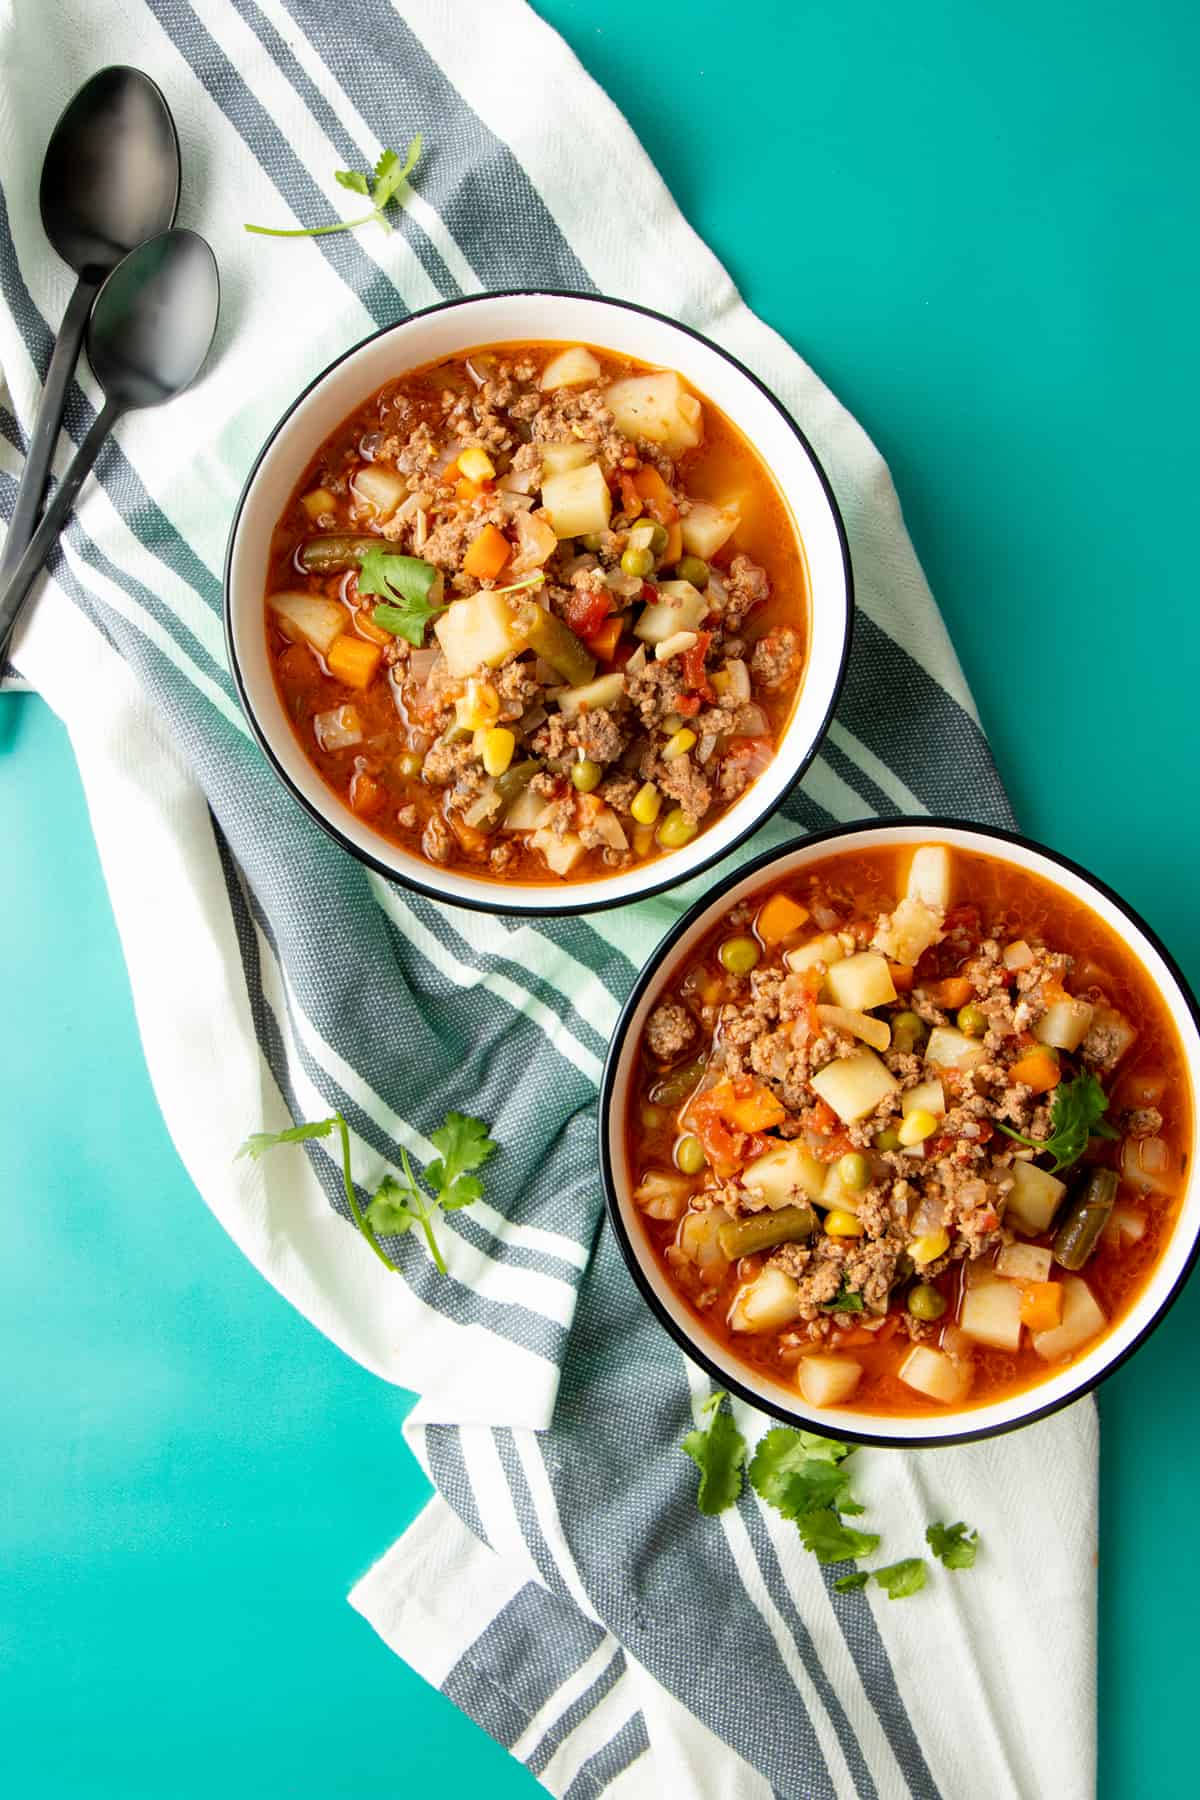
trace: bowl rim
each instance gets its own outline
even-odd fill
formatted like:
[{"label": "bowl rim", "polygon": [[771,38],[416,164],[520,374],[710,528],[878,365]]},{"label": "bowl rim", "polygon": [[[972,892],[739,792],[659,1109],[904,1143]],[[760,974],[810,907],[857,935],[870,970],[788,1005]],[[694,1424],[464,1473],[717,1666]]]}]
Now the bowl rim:
[{"label": "bowl rim", "polygon": [[[808,436],[771,389],[734,354],[694,327],[641,303],[608,294],[566,288],[534,287],[486,290],[419,308],[356,341],[319,371],[292,400],[266,436],[247,473],[231,517],[222,572],[223,629],[229,665],[242,711],[262,752],[292,799],[346,852],[374,872],[435,901],[471,911],[527,919],[568,917],[612,910],[659,896],[697,877],[737,851],[793,793],[821,749],[843,691],[852,648],[856,606],[852,560],[843,516],[827,473]],[[243,514],[258,472],[284,427],[310,394],[340,367],[370,345],[422,318],[491,300],[558,299],[611,306],[651,318],[691,338],[730,364],[778,413],[809,461],[828,506],[840,551],[845,594],[845,616],[840,659],[825,710],[810,743],[773,802],[753,815],[733,839],[675,875],[668,875],[631,895],[587,900],[587,881],[546,890],[555,903],[539,906],[505,904],[503,881],[481,880],[479,896],[449,895],[435,883],[402,871],[354,842],[342,831],[332,813],[327,814],[297,788],[275,752],[253,704],[238,654],[233,630],[232,583],[234,551]],[[670,851],[660,860],[669,868],[674,856]],[[425,869],[423,860],[410,858],[418,869]]]},{"label": "bowl rim", "polygon": [[[873,831],[882,836],[895,829],[916,828],[934,834],[940,829],[970,832],[1039,854],[1102,894],[1147,940],[1162,959],[1195,1026],[1200,1033],[1200,1005],[1175,958],[1138,912],[1105,882],[1071,858],[1022,832],[947,815],[903,814],[883,820],[863,819],[808,833],[782,846],[775,846],[725,875],[670,928],[643,966],[613,1028],[603,1070],[597,1108],[599,1156],[605,1211],[629,1272],[654,1317],[687,1356],[719,1386],[749,1406],[795,1428],[809,1429],[865,1446],[894,1449],[937,1449],[995,1438],[1047,1418],[1095,1390],[1143,1345],[1173,1306],[1200,1259],[1200,1228],[1196,1229],[1188,1254],[1173,1284],[1137,1335],[1117,1354],[1058,1398],[983,1427],[929,1437],[918,1431],[910,1435],[882,1435],[842,1426],[800,1404],[792,1407],[763,1396],[719,1366],[698,1339],[691,1336],[665,1311],[645,1274],[622,1215],[609,1146],[609,1122],[615,1086],[634,1012],[669,960],[678,942],[709,912],[715,913],[730,889],[763,872],[804,845],[834,843],[841,838]],[[1193,1109],[1197,1100],[1195,1071],[1191,1072]],[[1193,1129],[1200,1132],[1200,1118],[1194,1118]],[[1037,1385],[1025,1391],[1036,1397]]]}]

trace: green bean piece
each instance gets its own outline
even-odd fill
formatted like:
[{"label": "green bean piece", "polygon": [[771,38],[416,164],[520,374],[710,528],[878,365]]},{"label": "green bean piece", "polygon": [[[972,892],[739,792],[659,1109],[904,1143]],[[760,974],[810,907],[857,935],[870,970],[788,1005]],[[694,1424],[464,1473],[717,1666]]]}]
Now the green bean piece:
[{"label": "green bean piece", "polygon": [[705,1066],[705,1058],[698,1057],[676,1068],[654,1084],[649,1094],[652,1103],[664,1106],[677,1106],[690,1095],[702,1076]]},{"label": "green bean piece", "polygon": [[1057,1231],[1053,1247],[1054,1260],[1064,1269],[1076,1271],[1083,1267],[1096,1248],[1102,1233],[1110,1218],[1119,1185],[1118,1175],[1112,1170],[1104,1168],[1090,1171],[1077,1189]]},{"label": "green bean piece", "polygon": [[523,762],[511,764],[500,776],[494,778],[496,788],[507,807],[529,784],[542,766],[538,759],[529,759]]},{"label": "green bean piece", "polygon": [[739,976],[748,974],[760,962],[761,950],[755,939],[746,934],[725,940],[719,948],[718,957],[722,965],[729,973]]},{"label": "green bean piece", "polygon": [[359,569],[362,552],[372,547],[386,546],[386,541],[377,535],[332,533],[308,539],[301,547],[299,554],[300,564],[306,572],[321,575]]},{"label": "green bean piece", "polygon": [[514,608],[514,634],[555,670],[570,687],[583,686],[594,678],[596,667],[595,660],[582,641],[562,620],[535,602],[525,601]]},{"label": "green bean piece", "polygon": [[677,578],[688,581],[698,589],[703,589],[709,581],[710,571],[708,563],[695,555],[684,555],[677,564]]},{"label": "green bean piece", "polygon": [[854,1151],[843,1154],[840,1158],[837,1166],[839,1179],[845,1188],[858,1191],[865,1189],[871,1182],[871,1166],[866,1156],[862,1152]]},{"label": "green bean piece", "polygon": [[682,1137],[675,1148],[675,1163],[682,1173],[689,1175],[699,1174],[707,1164],[707,1158],[699,1139],[691,1134]]},{"label": "green bean piece", "polygon": [[892,1048],[905,1054],[911,1054],[923,1040],[927,1032],[927,1027],[918,1014],[910,1010],[903,1010],[892,1021]]},{"label": "green bean piece", "polygon": [[988,1018],[980,1006],[972,1002],[965,1005],[958,1010],[956,1021],[959,1030],[969,1037],[983,1037],[988,1027]]},{"label": "green bean piece", "polygon": [[731,1260],[788,1242],[796,1242],[806,1239],[815,1233],[818,1227],[817,1216],[811,1206],[801,1204],[762,1212],[720,1225],[717,1235],[722,1252]]},{"label": "green bean piece", "polygon": [[919,1320],[931,1322],[941,1317],[945,1311],[947,1303],[945,1298],[937,1287],[928,1283],[920,1283],[911,1289],[907,1298],[907,1308],[911,1316]]}]

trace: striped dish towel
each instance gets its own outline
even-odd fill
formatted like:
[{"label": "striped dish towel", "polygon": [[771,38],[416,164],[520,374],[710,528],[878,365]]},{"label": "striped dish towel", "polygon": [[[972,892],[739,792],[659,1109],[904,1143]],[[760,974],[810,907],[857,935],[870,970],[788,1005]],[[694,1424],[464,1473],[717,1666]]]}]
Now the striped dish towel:
[{"label": "striped dish towel", "polygon": [[[749,1496],[717,1521],[696,1513],[693,1470],[678,1449],[707,1385],[647,1315],[601,1222],[593,1104],[607,1036],[637,968],[690,894],[584,919],[517,924],[432,903],[372,876],[332,845],[283,792],[250,739],[225,665],[219,574],[230,511],[255,450],[296,391],[349,343],[425,304],[476,289],[541,284],[629,295],[706,331],[769,382],[811,437],[834,483],[850,534],[858,593],[855,656],[836,722],[800,793],[745,853],[829,822],[923,808],[1006,822],[1008,809],[946,635],[909,545],[886,470],[864,434],[796,355],[754,317],[681,217],[623,121],[552,32],[518,1],[378,0],[94,0],[88,10],[51,0],[35,9],[0,8],[0,371],[0,510],[7,516],[69,276],[43,240],[35,199],[48,122],[100,63],[133,62],[157,78],[177,115],[186,171],[181,219],[211,239],[225,283],[221,333],[205,379],[167,412],[126,419],[89,482],[12,659],[71,731],[128,964],[149,1066],[173,1138],[203,1197],[268,1280],[360,1363],[421,1395],[406,1432],[438,1495],[351,1598],[386,1640],[559,1794],[693,1797],[929,1796],[1081,1800],[1093,1791],[1095,1419],[1091,1403],[996,1444],[922,1454],[860,1452],[862,1493],[892,1555],[918,1552],[928,1520],[967,1518],[987,1544],[977,1566],[897,1605],[875,1592],[840,1595],[788,1526]],[[451,1106],[484,1115],[504,1150],[488,1170],[488,1201],[444,1222],[450,1275],[439,1278],[417,1236],[402,1240],[400,1278],[385,1273],[342,1219],[337,1170],[322,1142],[253,1167],[230,1160],[243,1134],[339,1109],[351,1122],[355,1178],[373,1184],[403,1145],[428,1161],[428,1134]],[[241,221],[315,224],[340,216],[334,167],[365,167],[421,129],[427,142],[412,201],[397,228],[284,243],[244,236]],[[70,396],[66,434],[77,443],[95,412],[98,391],[86,369]]]}]

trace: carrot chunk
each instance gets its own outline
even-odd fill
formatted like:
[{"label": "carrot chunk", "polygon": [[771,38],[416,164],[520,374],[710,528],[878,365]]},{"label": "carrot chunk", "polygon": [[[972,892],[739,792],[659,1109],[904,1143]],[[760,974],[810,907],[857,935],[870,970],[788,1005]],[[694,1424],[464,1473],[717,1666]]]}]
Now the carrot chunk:
[{"label": "carrot chunk", "polygon": [[476,579],[494,579],[507,561],[511,547],[504,535],[495,525],[487,524],[472,541],[467,550],[462,563],[463,572]]},{"label": "carrot chunk", "polygon": [[326,659],[330,673],[346,685],[361,690],[368,687],[378,668],[382,653],[379,647],[350,633],[342,633],[332,644]]},{"label": "carrot chunk", "polygon": [[1027,1085],[1036,1093],[1044,1093],[1057,1086],[1061,1078],[1061,1069],[1057,1058],[1047,1049],[1040,1047],[1027,1052],[1010,1067],[1009,1074],[1012,1081]]},{"label": "carrot chunk", "polygon": [[1020,1321],[1032,1331],[1054,1330],[1061,1322],[1063,1289],[1061,1283],[1054,1281],[1040,1282],[1023,1280],[1019,1285],[1021,1290]]},{"label": "carrot chunk", "polygon": [[936,1003],[944,1009],[956,1009],[965,1005],[972,997],[973,989],[969,980],[961,976],[952,976],[934,984],[931,991]]},{"label": "carrot chunk", "polygon": [[632,485],[644,503],[647,511],[659,522],[668,526],[678,519],[678,509],[670,489],[658,470],[647,463],[637,470],[632,477]]},{"label": "carrot chunk", "polygon": [[808,910],[785,894],[776,894],[771,897],[760,910],[757,921],[757,933],[765,944],[774,944],[784,939],[806,922],[809,917]]}]

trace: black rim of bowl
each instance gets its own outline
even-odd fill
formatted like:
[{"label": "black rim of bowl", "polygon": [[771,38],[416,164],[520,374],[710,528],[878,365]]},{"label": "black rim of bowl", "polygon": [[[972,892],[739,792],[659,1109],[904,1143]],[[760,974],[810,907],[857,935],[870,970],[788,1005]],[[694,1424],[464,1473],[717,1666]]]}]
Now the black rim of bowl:
[{"label": "black rim of bowl", "polygon": [[[645,1274],[621,1212],[609,1144],[612,1097],[633,1014],[648,990],[655,986],[684,935],[706,914],[717,915],[723,898],[734,887],[763,874],[796,850],[817,844],[832,845],[849,836],[873,831],[883,836],[896,829],[916,828],[934,838],[939,830],[958,830],[1031,851],[1075,875],[1112,903],[1159,953],[1196,1028],[1200,1032],[1200,1006],[1178,965],[1159,937],[1119,894],[1072,859],[1019,832],[947,816],[905,815],[883,820],[863,820],[804,835],[786,846],[774,847],[726,875],[669,930],[642,969],[613,1030],[602,1076],[598,1107],[599,1158],[606,1211],[627,1268],[652,1313],[692,1363],[703,1369],[715,1383],[752,1407],[790,1425],[869,1446],[900,1449],[936,1449],[999,1436],[1045,1418],[1095,1390],[1142,1346],[1174,1304],[1200,1258],[1200,1226],[1196,1230],[1186,1260],[1168,1294],[1129,1344],[1093,1374],[1056,1399],[989,1426],[936,1435],[882,1435],[842,1425],[835,1413],[823,1415],[757,1394],[716,1362],[704,1345],[699,1324],[693,1337],[665,1311]],[[1196,1102],[1196,1072],[1191,1071],[1193,1110]],[[1036,1397],[1036,1386],[1025,1391]]]},{"label": "black rim of bowl", "polygon": [[[361,339],[328,364],[300,392],[273,426],[252,464],[236,504],[228,536],[223,575],[224,630],[231,671],[243,711],[261,750],[282,784],[304,811],[346,852],[381,876],[434,900],[474,911],[525,918],[577,916],[650,899],[700,875],[734,852],[785,803],[810,766],[824,740],[844,685],[852,643],[855,605],[852,562],[843,518],[825,469],[805,433],[764,382],[732,354],[695,329],[635,301],[566,289],[534,288],[489,291],[427,306]],[[398,869],[351,841],[335,820],[301,793],[280,761],[257,717],[238,657],[233,629],[231,583],[234,547],[248,495],[261,466],[284,426],[307,397],[341,365],[380,338],[402,331],[416,320],[487,301],[505,299],[564,299],[603,305],[649,317],[699,342],[739,372],[771,404],[801,446],[821,486],[833,520],[841,554],[845,592],[845,615],[840,661],[826,709],[810,743],[774,802],[757,813],[732,841],[686,868],[630,895],[588,901],[584,882],[558,897],[558,890],[547,886],[548,904],[532,906],[505,904],[503,881],[487,881],[488,892],[476,898],[449,894],[435,884]],[[673,854],[669,852],[660,860],[669,869]],[[341,804],[331,791],[332,805]]]}]

